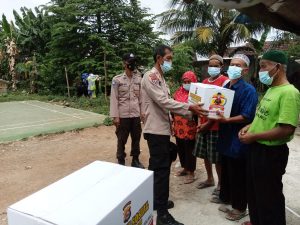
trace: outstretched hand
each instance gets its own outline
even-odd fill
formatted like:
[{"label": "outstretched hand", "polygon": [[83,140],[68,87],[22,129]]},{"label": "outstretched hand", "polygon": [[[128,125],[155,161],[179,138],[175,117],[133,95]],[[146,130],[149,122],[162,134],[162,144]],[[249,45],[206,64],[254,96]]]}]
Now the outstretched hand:
[{"label": "outstretched hand", "polygon": [[198,104],[194,104],[189,106],[189,111],[190,111],[194,114],[199,115],[197,116],[202,116],[207,117],[208,115],[208,110],[205,110],[203,107],[204,103],[200,103]]}]

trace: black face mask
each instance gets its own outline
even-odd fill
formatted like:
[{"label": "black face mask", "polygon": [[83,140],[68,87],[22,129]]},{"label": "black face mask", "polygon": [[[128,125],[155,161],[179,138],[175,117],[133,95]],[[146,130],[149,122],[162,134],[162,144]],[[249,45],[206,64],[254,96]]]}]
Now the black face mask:
[{"label": "black face mask", "polygon": [[132,71],[134,71],[136,67],[135,63],[129,63],[131,64],[127,64],[127,68]]}]

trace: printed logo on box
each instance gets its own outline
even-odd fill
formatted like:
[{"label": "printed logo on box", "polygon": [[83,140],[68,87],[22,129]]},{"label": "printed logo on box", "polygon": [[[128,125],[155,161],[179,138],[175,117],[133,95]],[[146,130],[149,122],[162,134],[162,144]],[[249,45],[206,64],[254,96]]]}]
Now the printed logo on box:
[{"label": "printed logo on box", "polygon": [[127,202],[123,208],[123,222],[126,223],[128,222],[131,216],[131,201]]},{"label": "printed logo on box", "polygon": [[211,100],[210,103],[209,110],[222,111],[222,113],[225,109],[224,106],[225,106],[227,102],[227,98],[221,93],[219,92],[213,95]]},{"label": "printed logo on box", "polygon": [[[143,217],[149,210],[149,203],[147,200],[144,204],[139,210],[132,218],[129,222],[129,220],[131,215],[131,200],[130,203],[130,215],[129,213],[126,218],[127,219],[126,222],[125,222],[125,218],[124,209],[125,207],[128,203],[124,206],[123,211],[124,219],[124,223],[127,223],[126,225],[143,225]],[[128,216],[129,215],[129,218]]]}]

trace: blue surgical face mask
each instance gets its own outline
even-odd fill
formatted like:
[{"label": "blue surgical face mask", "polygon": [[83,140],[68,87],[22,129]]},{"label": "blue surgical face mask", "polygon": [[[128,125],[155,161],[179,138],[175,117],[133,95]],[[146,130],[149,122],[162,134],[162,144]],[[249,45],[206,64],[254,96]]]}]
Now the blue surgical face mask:
[{"label": "blue surgical face mask", "polygon": [[264,84],[269,86],[271,85],[273,81],[273,77],[270,77],[269,72],[267,71],[263,71],[259,72],[259,78],[260,82]]},{"label": "blue surgical face mask", "polygon": [[269,71],[263,71],[259,72],[259,78],[260,82],[266,85],[270,86],[273,82],[274,76],[275,76],[277,72],[271,77],[269,72],[273,70],[275,67],[276,69],[276,65]]},{"label": "blue surgical face mask", "polygon": [[191,84],[183,84],[183,88],[187,91],[191,90],[190,89]]},{"label": "blue surgical face mask", "polygon": [[167,61],[163,61],[165,62],[161,65],[162,72],[165,73],[169,72],[172,68],[172,62]]},{"label": "blue surgical face mask", "polygon": [[228,70],[227,71],[228,76],[230,80],[232,80],[239,79],[242,75],[242,70],[244,70],[240,67],[234,66],[229,66]]},{"label": "blue surgical face mask", "polygon": [[219,75],[221,71],[221,68],[217,67],[208,67],[208,73],[211,77],[215,77]]}]

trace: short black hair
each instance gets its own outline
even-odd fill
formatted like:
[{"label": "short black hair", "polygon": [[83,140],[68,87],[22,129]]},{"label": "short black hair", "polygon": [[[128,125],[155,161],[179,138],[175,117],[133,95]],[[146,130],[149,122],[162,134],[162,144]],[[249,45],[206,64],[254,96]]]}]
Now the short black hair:
[{"label": "short black hair", "polygon": [[155,64],[157,60],[157,56],[161,56],[164,57],[165,55],[165,50],[167,49],[172,52],[173,52],[172,48],[166,45],[160,45],[156,47],[153,52],[153,57]]}]

